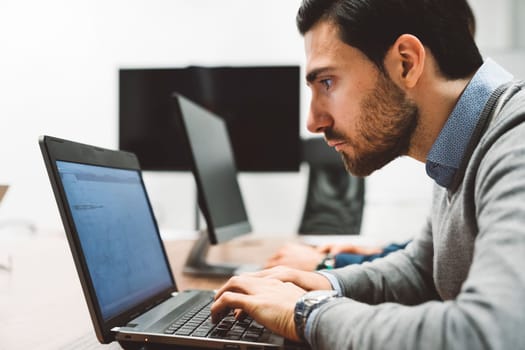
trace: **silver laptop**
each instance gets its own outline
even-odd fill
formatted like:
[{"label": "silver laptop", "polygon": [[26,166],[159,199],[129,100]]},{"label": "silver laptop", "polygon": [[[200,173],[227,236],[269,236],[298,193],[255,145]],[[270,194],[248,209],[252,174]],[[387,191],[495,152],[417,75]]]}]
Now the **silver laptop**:
[{"label": "silver laptop", "polygon": [[289,342],[265,329],[250,319],[238,321],[230,314],[217,324],[212,324],[209,315],[209,308],[215,294],[211,291],[199,290],[179,291],[176,285],[143,181],[138,161],[134,154],[122,151],[115,151],[46,136],[42,136],[39,142],[92,320],[98,340],[102,343],[117,341],[124,347],[135,347],[140,344],[168,344],[176,346],[221,349],[302,349],[304,345]]}]

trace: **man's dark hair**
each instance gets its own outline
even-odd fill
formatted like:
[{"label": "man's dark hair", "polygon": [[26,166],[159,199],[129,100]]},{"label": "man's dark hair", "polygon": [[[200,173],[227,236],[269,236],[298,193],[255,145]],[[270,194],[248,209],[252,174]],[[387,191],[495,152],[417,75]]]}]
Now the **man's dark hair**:
[{"label": "man's dark hair", "polygon": [[411,34],[417,37],[432,54],[436,60],[442,75],[449,79],[455,79],[466,78],[476,71],[482,64],[483,60],[474,40],[475,20],[471,9],[466,0],[304,0],[297,14],[297,26],[302,36],[317,23],[326,20],[337,25],[340,38],[343,42],[362,51],[380,70],[384,71],[383,61],[387,52],[401,34]]}]

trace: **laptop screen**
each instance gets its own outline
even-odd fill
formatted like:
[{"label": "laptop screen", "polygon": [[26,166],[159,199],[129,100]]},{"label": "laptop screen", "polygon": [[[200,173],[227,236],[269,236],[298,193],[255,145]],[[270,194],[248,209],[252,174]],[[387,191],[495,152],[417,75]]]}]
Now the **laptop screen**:
[{"label": "laptop screen", "polygon": [[162,245],[158,233],[141,178],[138,171],[74,163],[63,161],[56,161],[57,166],[85,259],[103,318],[107,320],[155,295],[173,284],[167,263],[164,257]]}]

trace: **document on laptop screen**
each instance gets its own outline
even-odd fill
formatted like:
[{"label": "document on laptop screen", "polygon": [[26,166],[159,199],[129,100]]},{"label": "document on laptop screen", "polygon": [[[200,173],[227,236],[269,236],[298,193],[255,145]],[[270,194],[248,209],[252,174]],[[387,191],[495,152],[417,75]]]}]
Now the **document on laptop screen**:
[{"label": "document on laptop screen", "polygon": [[172,279],[164,257],[160,240],[151,239],[155,236],[156,227],[138,171],[113,168],[57,161],[57,166],[80,242],[88,268],[100,305],[103,318],[108,319],[156,294],[172,285]]}]

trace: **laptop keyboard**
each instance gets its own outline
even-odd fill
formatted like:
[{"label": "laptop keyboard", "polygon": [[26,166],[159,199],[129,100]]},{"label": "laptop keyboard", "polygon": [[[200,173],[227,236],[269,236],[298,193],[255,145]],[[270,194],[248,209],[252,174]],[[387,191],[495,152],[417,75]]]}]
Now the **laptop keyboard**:
[{"label": "laptop keyboard", "polygon": [[242,320],[236,320],[232,311],[216,324],[212,323],[210,309],[212,301],[194,307],[183,316],[178,319],[165,329],[164,333],[184,336],[203,337],[245,341],[250,342],[266,342],[271,333],[262,326],[252,319],[248,317]]}]

